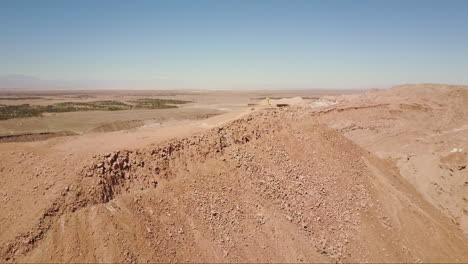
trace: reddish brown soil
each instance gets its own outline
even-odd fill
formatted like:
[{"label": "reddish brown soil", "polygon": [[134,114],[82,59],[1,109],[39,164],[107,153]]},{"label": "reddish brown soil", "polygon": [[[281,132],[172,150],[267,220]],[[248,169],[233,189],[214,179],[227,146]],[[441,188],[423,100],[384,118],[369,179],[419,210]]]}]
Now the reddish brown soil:
[{"label": "reddish brown soil", "polygon": [[[433,203],[407,178],[403,176],[396,160],[381,153],[363,139],[366,134],[375,140],[380,134],[374,132],[369,126],[386,122],[376,117],[366,123],[361,111],[377,116],[379,112],[395,110],[390,102],[363,103],[361,98],[350,101],[319,109],[307,107],[256,110],[250,113],[207,120],[203,129],[185,126],[165,132],[173,134],[145,144],[135,139],[125,141],[127,134],[109,133],[107,137],[115,136],[114,140],[104,141],[103,135],[52,139],[47,142],[9,143],[0,145],[0,187],[0,197],[3,201],[0,211],[0,259],[6,262],[264,262],[466,262],[468,258],[468,239],[457,223]],[[442,162],[458,167],[463,158],[447,156]],[[407,111],[426,111],[424,105]],[[354,135],[351,131],[367,130],[372,131]],[[354,123],[342,125],[345,116]],[[374,128],[388,133],[392,129]],[[400,148],[406,138],[401,136]],[[114,144],[99,145],[100,141]],[[88,144],[79,147],[79,142]]]}]

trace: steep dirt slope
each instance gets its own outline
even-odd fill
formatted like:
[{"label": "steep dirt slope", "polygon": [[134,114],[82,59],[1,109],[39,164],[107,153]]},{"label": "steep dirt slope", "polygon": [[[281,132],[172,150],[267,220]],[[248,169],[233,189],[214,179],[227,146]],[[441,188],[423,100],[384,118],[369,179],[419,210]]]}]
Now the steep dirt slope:
[{"label": "steep dirt slope", "polygon": [[[19,225],[1,236],[0,257],[5,261],[30,262],[173,262],[361,262],[366,261],[411,262],[415,261],[460,262],[468,260],[468,240],[447,218],[431,205],[402,178],[393,163],[381,159],[358,146],[336,131],[318,123],[314,114],[302,109],[259,111],[229,123],[192,136],[168,141],[138,149],[126,149],[98,155],[91,161],[75,170],[76,176],[68,181],[58,197],[37,210],[36,216],[30,225]],[[3,222],[15,227],[14,221],[9,218]]]},{"label": "steep dirt slope", "polygon": [[381,157],[393,160],[398,167],[402,175],[429,201],[443,212],[464,231],[468,233],[468,172],[466,168],[468,161],[467,155],[468,147],[468,87],[429,84],[397,86],[391,89],[373,91],[360,95],[323,98],[324,102],[331,102],[336,103],[328,107],[316,108],[315,113],[319,120],[337,130],[358,144]]}]

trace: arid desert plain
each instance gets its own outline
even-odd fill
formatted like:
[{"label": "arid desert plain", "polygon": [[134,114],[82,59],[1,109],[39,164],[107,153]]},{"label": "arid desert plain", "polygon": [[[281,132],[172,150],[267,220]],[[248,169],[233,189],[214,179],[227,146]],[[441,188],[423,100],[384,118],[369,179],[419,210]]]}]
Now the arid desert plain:
[{"label": "arid desert plain", "polygon": [[411,84],[376,90],[219,91],[197,90],[153,91],[149,90],[0,90],[0,262],[71,262],[75,263],[118,262],[273,262],[278,263],[323,262],[468,262],[468,86],[429,84]]}]

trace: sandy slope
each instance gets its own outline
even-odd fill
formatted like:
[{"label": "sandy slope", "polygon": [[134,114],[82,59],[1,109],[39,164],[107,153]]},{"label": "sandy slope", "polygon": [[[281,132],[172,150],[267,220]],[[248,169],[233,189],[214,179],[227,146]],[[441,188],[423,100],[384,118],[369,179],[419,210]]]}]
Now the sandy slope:
[{"label": "sandy slope", "polygon": [[321,121],[336,129],[360,145],[382,157],[393,160],[398,167],[402,176],[408,180],[426,199],[440,209],[468,234],[468,172],[466,168],[468,161],[468,86],[454,86],[425,84],[401,86],[381,91],[372,91],[362,95],[338,97],[327,97],[328,100],[339,102],[338,104],[316,110]]},{"label": "sandy slope", "polygon": [[[440,210],[431,193],[420,187],[422,172],[406,173],[396,155],[404,155],[409,147],[417,156],[426,153],[421,147],[432,146],[429,137],[419,145],[410,145],[419,137],[431,129],[430,119],[418,121],[425,106],[414,105],[412,101],[393,91],[382,91],[382,103],[365,95],[359,97],[327,98],[339,104],[317,108],[259,109],[250,113],[241,111],[195,123],[173,127],[129,133],[119,132],[72,137],[32,143],[9,143],[0,145],[1,171],[0,256],[3,261],[28,262],[170,262],[365,262],[466,262],[468,258],[468,239],[447,210]],[[450,168],[459,168],[464,161],[463,153],[444,156],[441,162]],[[437,102],[430,103],[448,120],[457,108]],[[464,109],[440,126],[453,132],[452,122],[464,122]],[[452,98],[452,88],[447,88],[448,94],[440,94]],[[435,121],[437,110],[431,110]]]}]

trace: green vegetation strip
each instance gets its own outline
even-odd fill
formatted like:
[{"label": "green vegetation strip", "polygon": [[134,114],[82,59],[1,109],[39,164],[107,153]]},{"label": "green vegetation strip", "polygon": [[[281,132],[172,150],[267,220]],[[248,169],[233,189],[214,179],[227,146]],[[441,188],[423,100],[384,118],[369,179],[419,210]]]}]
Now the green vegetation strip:
[{"label": "green vegetation strip", "polygon": [[42,99],[42,97],[0,97],[0,100],[29,100]]},{"label": "green vegetation strip", "polygon": [[146,98],[132,101],[126,103],[118,101],[108,100],[104,101],[82,102],[66,102],[43,106],[44,105],[31,105],[27,104],[17,105],[6,105],[0,106],[0,120],[42,116],[43,113],[56,113],[65,112],[88,111],[98,110],[103,111],[114,111],[136,109],[158,109],[177,108],[176,104],[184,104],[190,101],[158,99]]}]

